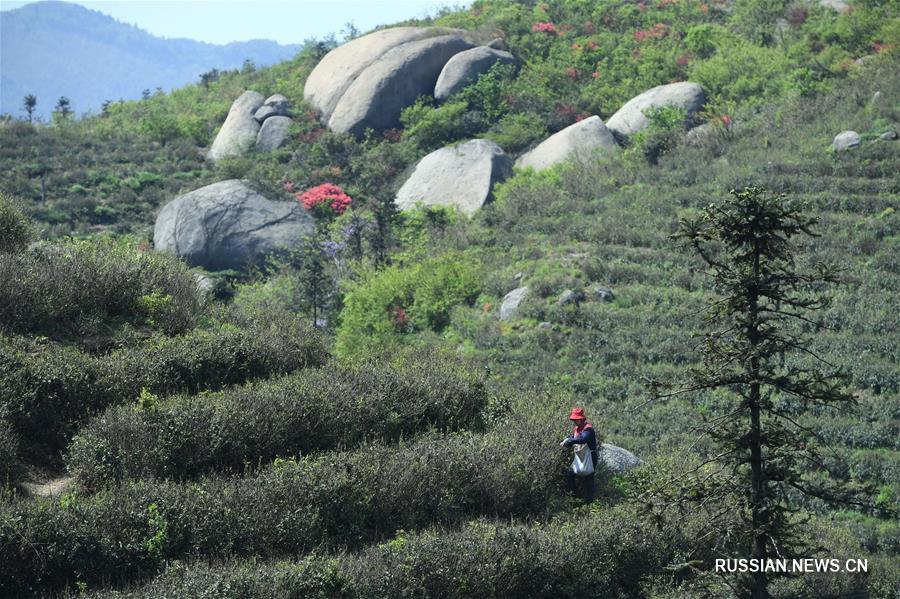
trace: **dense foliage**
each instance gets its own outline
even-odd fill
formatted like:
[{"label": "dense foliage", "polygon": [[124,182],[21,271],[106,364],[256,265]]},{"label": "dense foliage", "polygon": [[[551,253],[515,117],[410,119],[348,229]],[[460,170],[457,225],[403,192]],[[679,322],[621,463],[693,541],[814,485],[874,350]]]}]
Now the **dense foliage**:
[{"label": "dense foliage", "polygon": [[[53,125],[0,124],[1,189],[18,197],[38,237],[131,231],[130,251],[105,241],[57,246],[109,257],[109,272],[150,264],[132,247],[148,239],[154,211],[174,194],[225,178],[246,177],[266,195],[295,203],[295,192],[333,184],[354,200],[342,214],[319,213],[317,235],[300,251],[241,275],[219,272],[217,297],[205,297],[183,333],[149,321],[145,310],[106,311],[106,303],[45,304],[97,326],[48,330],[22,324],[0,344],[0,441],[6,480],[28,479],[33,464],[58,463],[66,448],[83,485],[61,498],[3,497],[0,511],[0,591],[27,595],[37,589],[91,590],[143,580],[169,568],[135,594],[159,595],[464,596],[568,593],[584,528],[602,565],[586,575],[598,594],[641,597],[728,596],[727,582],[710,574],[712,550],[738,555],[709,514],[737,515],[739,503],[731,494],[705,503],[706,512],[653,515],[658,487],[714,456],[714,446],[696,433],[701,423],[727,414],[728,398],[714,389],[683,394],[667,402],[650,401],[646,378],[675,381],[701,363],[695,335],[708,330],[702,311],[714,295],[700,261],[679,252],[670,234],[730,189],[759,184],[807,205],[822,235],[798,246],[798,267],[828,261],[845,268],[820,325],[803,324],[809,350],[846,369],[859,406],[850,414],[784,408],[826,444],[825,465],[804,473],[807,484],[851,483],[861,494],[840,509],[801,495],[791,496],[803,541],[833,555],[869,558],[870,576],[810,575],[779,582],[772,592],[787,596],[896,596],[900,543],[900,428],[897,318],[900,161],[890,134],[900,123],[896,2],[863,1],[842,12],[777,0],[620,2],[495,0],[444,12],[436,22],[502,38],[521,64],[492,70],[442,105],[422,98],[402,113],[403,128],[356,138],[328,132],[302,100],[302,81],[331,45],[309,43],[296,58],[268,69],[226,73],[171,93],[110,105],[101,117]],[[414,161],[435,147],[473,136],[490,136],[514,156],[586,114],[607,117],[636,93],[679,78],[700,81],[710,95],[705,127],[684,135],[682,113],[660,110],[622,152],[575,160],[545,172],[519,172],[495,189],[494,200],[471,218],[432,209],[395,213],[393,194]],[[565,415],[573,403],[584,406],[604,440],[629,449],[649,464],[625,476],[603,477],[603,498],[588,510],[563,497]],[[245,89],[288,96],[295,120],[284,148],[207,166],[200,159],[232,102]],[[188,272],[171,262],[152,288],[130,289],[126,299],[153,308]],[[464,355],[486,375],[484,390],[462,373],[436,349]],[[500,322],[497,310],[509,290],[528,287],[515,316]],[[861,147],[841,154],[829,147],[836,133],[859,131]],[[374,348],[404,352],[404,358],[364,367]],[[812,358],[803,352],[784,356],[784,370],[807,368]],[[339,423],[327,408],[367,415],[361,422]],[[42,256],[40,247],[22,252],[27,237],[17,236],[13,256]],[[208,392],[309,367],[283,379]],[[432,426],[446,431],[407,441]],[[84,292],[102,300],[101,284]]]},{"label": "dense foliage", "polygon": [[191,478],[214,470],[237,472],[258,463],[268,463],[277,457],[301,456],[310,452],[355,446],[366,440],[392,441],[434,428],[442,430],[458,430],[472,425],[487,399],[484,384],[473,366],[441,352],[421,352],[412,359],[395,359],[384,365],[335,361],[279,379],[200,396],[182,396],[156,401],[152,404],[114,407],[83,426],[69,448],[68,467],[82,485],[92,488],[124,478]]}]

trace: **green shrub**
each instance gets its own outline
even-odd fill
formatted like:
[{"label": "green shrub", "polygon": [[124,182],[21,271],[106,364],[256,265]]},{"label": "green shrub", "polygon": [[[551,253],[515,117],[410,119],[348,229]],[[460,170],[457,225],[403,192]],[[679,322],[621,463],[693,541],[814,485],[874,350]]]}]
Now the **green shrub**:
[{"label": "green shrub", "polygon": [[[237,555],[294,556],[320,546],[346,548],[389,537],[399,530],[410,530],[433,524],[450,524],[481,515],[512,517],[545,514],[550,500],[562,493],[562,477],[569,454],[559,446],[556,428],[519,419],[508,423],[501,432],[479,435],[462,433],[434,437],[392,447],[371,446],[304,459],[282,461],[252,477],[231,480],[209,479],[186,485],[159,481],[132,482],[87,498],[77,497],[65,502],[36,500],[0,503],[0,593],[9,594],[65,587],[76,580],[125,582],[157,569],[166,561],[192,555],[217,556]],[[147,546],[164,528],[164,539]]]},{"label": "green shrub", "polygon": [[469,365],[444,352],[421,351],[381,364],[335,361],[272,381],[259,382],[213,394],[191,397],[180,396],[161,401],[111,408],[81,429],[69,449],[68,468],[84,487],[95,488],[121,478],[189,478],[215,470],[236,472],[260,462],[267,463],[279,456],[297,456],[313,451],[358,445],[367,439],[390,441],[429,429],[458,430],[471,425],[487,401],[483,383]]},{"label": "green shrub", "polygon": [[20,206],[4,194],[0,192],[0,254],[16,252],[26,247],[32,236],[32,225],[24,214]]},{"label": "green shrub", "polygon": [[[587,588],[591,597],[643,597],[642,588],[647,578],[677,559],[680,549],[689,542],[672,524],[658,528],[641,523],[633,509],[622,504],[597,512],[582,513],[545,524],[528,524],[473,520],[458,530],[431,530],[423,532],[400,532],[387,543],[350,554],[316,554],[296,562],[267,562],[235,560],[218,566],[200,562],[171,568],[150,583],[127,596],[141,597],[202,596],[261,598],[281,596],[369,598],[422,597],[456,599],[482,597],[528,597],[541,598],[581,596]],[[709,552],[695,547],[695,555],[705,555]],[[125,595],[113,592],[101,596],[120,597]]]},{"label": "green shrub", "polygon": [[352,355],[367,346],[402,341],[404,334],[416,330],[441,331],[449,322],[449,314],[452,306],[472,302],[480,291],[478,265],[470,258],[460,253],[452,252],[435,258],[430,258],[409,266],[391,266],[379,271],[371,272],[359,281],[351,284],[346,291],[340,325],[337,332],[336,349],[339,355]]},{"label": "green shrub", "polygon": [[21,473],[20,470],[18,439],[11,425],[3,419],[0,419],[0,489],[5,486],[15,484],[18,480]]},{"label": "green shrub", "polygon": [[0,279],[5,282],[0,288],[0,329],[7,332],[41,334],[57,337],[97,335],[123,321],[136,325],[147,325],[168,334],[183,333],[194,326],[199,312],[200,301],[193,276],[184,265],[172,256],[151,252],[143,252],[123,241],[102,240],[87,242],[73,242],[60,246],[46,245],[18,254],[0,254]]},{"label": "green shrub", "polygon": [[414,140],[423,150],[432,150],[447,145],[452,142],[471,135],[483,125],[479,122],[475,123],[470,120],[468,105],[464,100],[449,101],[439,107],[433,107],[428,99],[419,99],[416,103],[404,109],[401,115],[401,121],[405,129],[404,137]]},{"label": "green shrub", "polygon": [[152,337],[142,344],[95,357],[72,348],[49,343],[37,343],[18,338],[0,338],[0,414],[5,410],[23,442],[22,452],[32,459],[46,460],[59,454],[84,418],[109,406],[136,402],[143,389],[161,395],[181,392],[195,393],[321,364],[328,358],[322,335],[296,319],[281,318],[265,323],[252,323],[242,330],[228,324],[212,330],[196,330],[182,337]]}]

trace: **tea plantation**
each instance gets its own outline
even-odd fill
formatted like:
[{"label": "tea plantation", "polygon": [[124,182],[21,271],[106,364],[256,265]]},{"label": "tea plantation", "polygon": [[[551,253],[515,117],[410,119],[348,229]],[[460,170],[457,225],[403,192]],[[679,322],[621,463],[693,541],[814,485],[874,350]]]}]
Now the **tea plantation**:
[{"label": "tea plantation", "polygon": [[[740,597],[739,576],[715,573],[715,559],[748,554],[740,528],[747,497],[729,492],[701,502],[673,500],[670,491],[723,483],[708,465],[719,449],[704,429],[730,410],[734,390],[703,390],[659,398],[651,380],[680,386],[703,361],[701,335],[713,329],[707,309],[720,298],[697,254],[673,237],[680,223],[748,185],[783,193],[817,221],[812,235],[795,238],[795,267],[806,272],[825,262],[840,267],[839,283],[815,289],[829,303],[797,326],[811,341],[779,357],[788,373],[826,362],[843,368],[856,404],[841,410],[778,399],[823,458],[804,472],[804,483],[836,490],[830,501],[796,490],[786,497],[804,557],[868,560],[868,572],[820,572],[771,578],[771,597],[900,597],[900,153],[900,7],[892,1],[865,0],[838,11],[820,4],[779,0],[481,1],[409,25],[461,28],[482,40],[501,39],[517,64],[491,68],[442,104],[424,95],[401,112],[399,127],[354,136],[329,130],[304,95],[304,83],[336,41],[309,42],[295,58],[266,69],[247,69],[136,102],[111,103],[103,114],[45,124],[5,118],[0,127],[0,596],[191,597]],[[515,168],[471,217],[445,207],[396,208],[393,199],[420,159],[433,150],[472,138],[490,139],[515,158],[556,132],[595,114],[605,121],[634,95],[674,81],[696,81],[707,92],[701,127],[684,132],[684,113],[659,111],[617,151],[581,154],[545,170]],[[161,208],[180,194],[227,179],[240,179],[272,201],[310,204],[312,238],[240,270],[205,272],[153,247],[154,222]],[[203,158],[235,99],[248,89],[289,99],[293,120],[283,146],[210,162]],[[558,444],[572,430],[566,414],[583,405],[601,440],[629,450],[646,463],[628,471],[600,468],[592,504],[567,494],[564,478],[572,453]],[[303,192],[328,183],[347,193],[350,208],[315,205]],[[858,132],[859,145],[842,152],[832,142],[841,131]],[[515,289],[524,290],[516,307],[506,300]]]}]

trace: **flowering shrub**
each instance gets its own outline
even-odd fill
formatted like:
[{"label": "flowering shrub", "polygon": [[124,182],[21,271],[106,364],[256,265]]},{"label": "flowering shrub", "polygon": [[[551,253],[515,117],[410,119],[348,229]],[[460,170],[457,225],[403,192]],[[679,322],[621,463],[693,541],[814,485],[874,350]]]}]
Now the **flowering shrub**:
[{"label": "flowering shrub", "polygon": [[669,27],[663,23],[657,23],[651,28],[644,30],[639,30],[634,33],[634,39],[638,42],[642,42],[648,39],[661,39],[668,35]]},{"label": "flowering shrub", "polygon": [[540,32],[554,34],[554,36],[557,32],[556,26],[550,22],[535,22],[531,28],[531,32],[536,33]]},{"label": "flowering shrub", "polygon": [[329,208],[332,213],[341,214],[349,207],[352,202],[352,198],[345,193],[341,187],[331,183],[325,183],[318,186],[311,188],[304,192],[296,194],[297,199],[302,203],[305,209],[310,210],[319,209],[325,207]]}]

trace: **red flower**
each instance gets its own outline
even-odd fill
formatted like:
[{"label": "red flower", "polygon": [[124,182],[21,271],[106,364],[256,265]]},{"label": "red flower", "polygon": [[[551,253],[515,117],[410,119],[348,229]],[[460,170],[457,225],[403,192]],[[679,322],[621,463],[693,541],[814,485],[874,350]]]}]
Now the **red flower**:
[{"label": "red flower", "polygon": [[571,80],[576,81],[578,80],[579,76],[579,72],[576,68],[572,67],[571,67],[566,70],[566,74]]},{"label": "red flower", "polygon": [[287,180],[282,181],[282,186],[283,190],[289,193],[294,193],[295,191],[294,185],[293,181]]},{"label": "red flower", "polygon": [[345,193],[341,187],[331,183],[325,183],[301,193],[296,194],[297,199],[302,203],[305,209],[312,210],[318,206],[328,206],[335,214],[341,214],[349,207],[352,202],[352,198]]},{"label": "red flower", "polygon": [[592,78],[595,79],[599,78],[600,75],[598,71],[594,71],[591,75]]},{"label": "red flower", "polygon": [[410,323],[410,317],[401,306],[393,306],[388,309],[390,319],[395,328],[399,331],[403,332],[409,329]]},{"label": "red flower", "polygon": [[677,58],[676,63],[679,66],[684,67],[688,65],[693,58],[693,53],[687,52]]},{"label": "red flower", "polygon": [[531,28],[531,32],[536,33],[541,32],[545,33],[556,34],[557,30],[554,24],[550,22],[535,22]]}]

